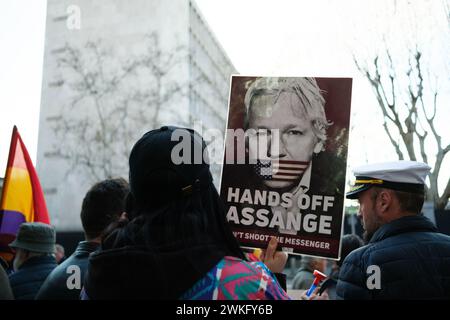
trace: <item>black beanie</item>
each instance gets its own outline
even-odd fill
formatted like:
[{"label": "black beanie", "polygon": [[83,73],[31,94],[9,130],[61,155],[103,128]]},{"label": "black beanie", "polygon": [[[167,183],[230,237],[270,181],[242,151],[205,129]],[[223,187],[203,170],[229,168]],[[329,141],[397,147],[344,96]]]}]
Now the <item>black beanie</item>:
[{"label": "black beanie", "polygon": [[138,140],[132,149],[129,160],[130,169],[129,174],[130,187],[136,206],[142,208],[155,208],[189,194],[197,189],[208,186],[212,183],[212,177],[209,170],[209,165],[203,156],[207,157],[206,144],[198,133],[191,129],[169,126],[164,126],[159,129],[149,131]]}]

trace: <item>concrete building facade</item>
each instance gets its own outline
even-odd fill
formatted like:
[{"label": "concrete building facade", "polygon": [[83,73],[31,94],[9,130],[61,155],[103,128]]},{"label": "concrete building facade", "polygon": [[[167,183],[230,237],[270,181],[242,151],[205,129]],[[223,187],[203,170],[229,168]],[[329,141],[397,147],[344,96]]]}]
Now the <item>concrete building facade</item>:
[{"label": "concrete building facade", "polygon": [[[48,0],[45,52],[38,145],[37,168],[53,224],[61,231],[74,231],[82,229],[79,217],[82,199],[89,187],[97,181],[111,177],[128,177],[128,156],[133,144],[146,131],[168,124],[193,127],[197,129],[216,129],[223,133],[226,125],[230,76],[236,70],[207,25],[195,3],[188,0],[159,1],[155,0],[135,0],[131,1],[111,0],[96,1],[84,0]],[[212,166],[216,185],[219,180],[220,166]]]}]

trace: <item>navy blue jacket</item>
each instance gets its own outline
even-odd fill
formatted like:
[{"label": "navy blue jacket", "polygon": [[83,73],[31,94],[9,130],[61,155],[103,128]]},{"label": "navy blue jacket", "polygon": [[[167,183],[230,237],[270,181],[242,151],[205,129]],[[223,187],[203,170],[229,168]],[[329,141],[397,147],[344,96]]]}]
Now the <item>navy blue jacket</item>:
[{"label": "navy blue jacket", "polygon": [[[339,273],[339,280],[337,286],[337,295],[344,299],[450,299],[450,237],[439,233],[432,223],[426,218],[422,216],[406,216],[384,225],[375,232],[369,244],[354,251],[345,259]],[[369,284],[376,284],[373,280],[374,271],[367,269],[372,265],[378,266],[380,271],[380,288],[369,289],[366,282],[370,276]]]},{"label": "navy blue jacket", "polygon": [[84,280],[84,276],[87,268],[89,255],[100,247],[96,242],[81,241],[78,245],[74,253],[62,263],[52,271],[45,281],[36,297],[37,300],[79,300],[81,289],[75,288],[68,289],[67,282],[69,277],[78,275],[74,271],[68,270],[69,266],[78,266],[80,271],[80,284],[82,287]]},{"label": "navy blue jacket", "polygon": [[12,273],[9,277],[11,287],[16,300],[33,300],[47,277],[50,273],[57,265],[55,257],[50,255],[48,256],[39,256],[30,258],[21,265],[17,272]]}]

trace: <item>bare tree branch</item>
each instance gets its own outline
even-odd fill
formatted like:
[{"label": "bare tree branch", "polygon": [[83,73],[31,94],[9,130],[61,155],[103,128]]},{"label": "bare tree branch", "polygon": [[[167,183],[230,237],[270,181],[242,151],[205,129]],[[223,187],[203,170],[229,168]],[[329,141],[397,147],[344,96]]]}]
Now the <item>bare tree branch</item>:
[{"label": "bare tree branch", "polygon": [[400,160],[403,160],[404,158],[404,156],[401,150],[399,145],[393,138],[388,128],[386,121],[384,121],[383,124],[383,126],[390,140],[392,145],[393,145],[398,156]]},{"label": "bare tree branch", "polygon": [[[404,159],[402,147],[406,149],[410,160],[416,160],[418,154],[415,148],[415,139],[417,138],[421,160],[429,162],[429,155],[427,151],[428,141],[430,136],[434,138],[437,147],[434,166],[430,176],[430,187],[427,191],[427,198],[435,203],[436,208],[444,208],[448,201],[450,192],[450,178],[443,193],[439,197],[438,186],[438,179],[444,158],[450,151],[450,145],[442,148],[442,139],[435,127],[435,123],[438,105],[438,91],[426,88],[428,84],[423,72],[422,53],[417,46],[409,51],[408,64],[405,73],[407,81],[399,81],[396,74],[399,70],[394,63],[390,50],[386,45],[385,52],[381,55],[377,55],[371,60],[373,69],[369,69],[365,62],[353,56],[354,62],[358,69],[366,78],[372,87],[379,106],[384,118],[383,126],[387,135],[399,158]],[[395,139],[387,123],[395,125],[401,139],[402,145]],[[426,110],[427,101],[432,101],[431,116]],[[431,94],[432,100],[425,100],[425,94]],[[421,113],[417,112],[420,104]],[[428,134],[431,129],[432,136]],[[427,128],[423,127],[427,123]]]},{"label": "bare tree branch", "polygon": [[78,171],[84,171],[84,175],[90,176],[90,182],[126,174],[129,152],[133,143],[144,132],[159,125],[159,117],[161,112],[170,106],[172,102],[186,94],[183,89],[186,85],[169,73],[182,61],[183,49],[180,45],[170,52],[162,50],[156,32],[145,37],[146,45],[145,50],[142,54],[129,57],[126,61],[120,61],[111,50],[107,50],[99,41],[86,43],[81,49],[67,43],[64,47],[56,52],[56,60],[63,76],[63,85],[67,86],[71,93],[66,105],[62,106],[61,115],[53,119],[51,127],[60,143],[55,145],[53,150],[49,153],[53,157],[64,159],[70,164],[65,177]]}]

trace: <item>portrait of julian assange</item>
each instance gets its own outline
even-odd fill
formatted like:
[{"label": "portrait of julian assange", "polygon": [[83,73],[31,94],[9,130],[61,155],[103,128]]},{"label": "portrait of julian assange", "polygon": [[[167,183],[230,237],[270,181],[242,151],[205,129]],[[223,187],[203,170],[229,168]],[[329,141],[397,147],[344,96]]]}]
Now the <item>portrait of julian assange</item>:
[{"label": "portrait of julian assange", "polygon": [[265,77],[232,76],[224,163],[221,184],[221,196],[226,204],[227,217],[236,237],[243,247],[264,247],[269,236],[276,235],[283,250],[296,254],[306,254],[334,258],[338,257],[340,235],[342,224],[351,94],[352,79],[346,78]]}]

